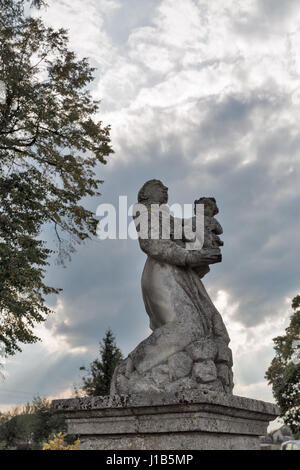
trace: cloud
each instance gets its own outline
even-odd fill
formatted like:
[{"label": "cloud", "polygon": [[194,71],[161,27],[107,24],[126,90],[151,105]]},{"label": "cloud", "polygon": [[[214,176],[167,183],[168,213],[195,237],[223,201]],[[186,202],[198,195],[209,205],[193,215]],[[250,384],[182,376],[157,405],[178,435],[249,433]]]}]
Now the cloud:
[{"label": "cloud", "polygon": [[[130,204],[135,202],[138,189],[147,179],[160,178],[169,188],[170,202],[188,203],[202,195],[215,195],[220,209],[219,219],[224,229],[223,262],[212,269],[204,282],[225,319],[232,339],[231,346],[234,352],[236,393],[256,398],[273,399],[263,375],[273,356],[272,338],[283,333],[289,319],[291,298],[298,293],[300,268],[296,258],[300,250],[299,181],[300,55],[300,10],[297,1],[282,2],[278,0],[186,1],[181,3],[174,0],[146,1],[87,0],[83,8],[80,1],[54,0],[45,15],[47,22],[55,27],[65,26],[69,29],[72,46],[80,56],[89,56],[98,69],[92,91],[95,97],[102,99],[99,115],[104,122],[112,124],[112,141],[115,152],[107,167],[99,167],[98,174],[106,181],[101,190],[103,197],[87,202],[94,211],[100,202],[117,204],[119,194],[127,195]],[[44,343],[27,347],[7,364],[6,388],[32,390],[31,385],[49,394],[64,393],[73,382],[80,365],[94,359],[99,343],[109,325],[116,334],[118,343],[126,354],[148,334],[148,321],[141,298],[140,279],[145,257],[134,240],[91,242],[81,248],[65,270],[52,265],[47,275],[50,284],[61,286],[64,290],[59,299],[49,299],[56,312],[43,328]],[[35,363],[37,357],[42,358],[43,366]]]},{"label": "cloud", "polygon": [[233,352],[234,362],[233,370],[235,387],[233,392],[238,395],[247,396],[268,401],[273,401],[271,387],[266,386],[265,373],[270,364],[274,355],[272,339],[276,336],[281,335],[288,324],[290,314],[289,307],[291,300],[287,298],[281,308],[281,314],[272,318],[264,318],[258,326],[257,325],[250,327],[242,323],[242,320],[236,317],[236,313],[240,310],[240,303],[234,301],[228,292],[221,290],[216,293],[211,292],[213,301],[220,312],[227,326],[231,341],[230,346]]}]

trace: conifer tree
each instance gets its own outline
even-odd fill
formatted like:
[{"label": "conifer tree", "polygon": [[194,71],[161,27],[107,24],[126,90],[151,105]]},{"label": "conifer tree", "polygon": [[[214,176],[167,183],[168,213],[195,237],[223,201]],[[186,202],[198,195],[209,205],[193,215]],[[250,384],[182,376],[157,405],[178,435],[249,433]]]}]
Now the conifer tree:
[{"label": "conifer tree", "polygon": [[80,370],[88,370],[88,376],[82,378],[83,384],[81,388],[84,393],[89,396],[95,396],[108,395],[110,391],[110,385],[115,368],[122,358],[122,354],[120,350],[116,345],[115,338],[111,330],[109,328],[100,344],[100,358],[93,361],[90,365],[88,369],[81,367]]}]

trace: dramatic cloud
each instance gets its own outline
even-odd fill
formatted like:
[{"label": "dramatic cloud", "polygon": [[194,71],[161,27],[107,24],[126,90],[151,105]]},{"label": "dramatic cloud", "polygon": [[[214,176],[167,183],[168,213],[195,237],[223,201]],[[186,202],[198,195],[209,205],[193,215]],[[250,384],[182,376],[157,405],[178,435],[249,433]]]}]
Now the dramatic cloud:
[{"label": "dramatic cloud", "polygon": [[[283,333],[290,314],[290,299],[299,292],[299,242],[300,114],[300,7],[297,1],[271,0],[191,1],[87,0],[84,4],[78,0],[52,1],[44,17],[50,25],[69,28],[72,46],[80,56],[88,56],[98,69],[92,91],[94,96],[102,100],[100,118],[112,127],[112,139],[115,152],[106,168],[99,168],[99,175],[105,179],[101,199],[88,202],[94,211],[99,203],[118,203],[118,195],[128,195],[129,205],[135,202],[138,189],[146,180],[154,177],[162,179],[169,188],[170,202],[188,203],[201,195],[215,195],[220,208],[219,219],[224,228],[223,264],[214,267],[204,282],[222,314],[230,332],[235,361],[235,393],[256,398],[272,399],[263,375],[273,356],[272,337]],[[0,400],[3,404],[22,402],[33,392],[53,396],[69,392],[73,383],[79,380],[78,367],[94,358],[100,340],[109,325],[117,336],[118,343],[126,354],[150,332],[141,297],[140,278],[145,258],[135,241],[129,240],[94,241],[79,250],[65,270],[53,265],[48,274],[48,281],[65,289],[60,297],[49,299],[56,312],[42,329],[43,343],[26,348],[6,365],[7,378],[3,385]],[[29,395],[14,395],[7,390],[20,390]]]}]

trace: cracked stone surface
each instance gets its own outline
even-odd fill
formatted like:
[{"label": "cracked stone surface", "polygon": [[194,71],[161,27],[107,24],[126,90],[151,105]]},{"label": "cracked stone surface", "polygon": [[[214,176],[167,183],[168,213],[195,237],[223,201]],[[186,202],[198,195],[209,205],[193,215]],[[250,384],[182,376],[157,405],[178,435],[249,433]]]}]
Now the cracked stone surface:
[{"label": "cracked stone surface", "polygon": [[[128,395],[103,396],[54,400],[51,406],[52,412],[66,418],[69,434],[77,434],[80,438],[80,449],[103,450],[186,450],[190,449],[215,450],[255,450],[260,448],[259,436],[266,434],[269,421],[275,419],[279,414],[279,408],[274,404],[214,391],[187,388],[192,380],[189,376],[168,384],[170,390],[162,393],[152,392]],[[156,369],[165,376],[165,367]]]},{"label": "cracked stone surface", "polygon": [[217,375],[217,370],[215,364],[212,360],[208,360],[200,362],[194,364],[192,373],[194,378],[197,382],[201,384],[202,383],[206,384],[207,383],[214,382],[219,378]]},{"label": "cracked stone surface", "polygon": [[169,376],[171,380],[175,380],[188,376],[190,373],[192,368],[193,362],[191,358],[187,353],[183,352],[180,352],[173,355],[168,359],[169,375]]}]

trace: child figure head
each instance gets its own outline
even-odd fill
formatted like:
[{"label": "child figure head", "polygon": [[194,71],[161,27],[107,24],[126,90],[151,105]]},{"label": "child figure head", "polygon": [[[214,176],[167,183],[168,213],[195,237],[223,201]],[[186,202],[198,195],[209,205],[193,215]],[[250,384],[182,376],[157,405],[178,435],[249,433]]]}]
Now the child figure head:
[{"label": "child figure head", "polygon": [[218,215],[219,210],[217,206],[215,198],[211,197],[202,197],[199,199],[194,201],[194,212],[196,216],[196,210],[197,204],[203,204],[204,206],[204,215],[210,217],[214,217],[217,213]]}]

